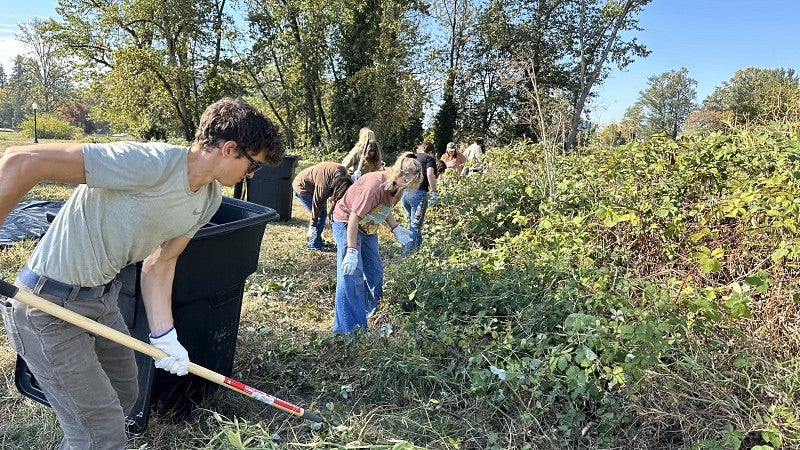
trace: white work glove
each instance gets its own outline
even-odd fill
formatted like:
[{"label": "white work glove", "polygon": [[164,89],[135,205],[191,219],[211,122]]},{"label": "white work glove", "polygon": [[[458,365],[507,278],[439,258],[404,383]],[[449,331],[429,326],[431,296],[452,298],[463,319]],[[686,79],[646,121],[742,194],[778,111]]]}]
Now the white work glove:
[{"label": "white work glove", "polygon": [[307,235],[306,235],[308,239],[312,239],[316,238],[317,234],[317,231],[315,226],[309,226],[307,231]]},{"label": "white work glove", "polygon": [[351,181],[354,182],[359,179],[362,175],[362,173],[360,170],[356,170],[351,176]]},{"label": "white work glove", "polygon": [[438,199],[438,192],[430,192],[429,195],[428,201],[429,205],[435,205]]},{"label": "white work glove", "polygon": [[149,336],[150,344],[163,351],[169,355],[154,361],[155,367],[159,368],[180,376],[188,374],[189,358],[187,350],[178,342],[176,330],[173,326],[168,332],[158,337]]},{"label": "white work glove", "polygon": [[412,235],[410,230],[402,226],[397,225],[392,231],[396,239],[400,244],[404,246],[412,242]]},{"label": "white work glove", "polygon": [[342,262],[342,271],[344,275],[353,275],[356,271],[358,263],[358,250],[350,246],[347,250]]}]

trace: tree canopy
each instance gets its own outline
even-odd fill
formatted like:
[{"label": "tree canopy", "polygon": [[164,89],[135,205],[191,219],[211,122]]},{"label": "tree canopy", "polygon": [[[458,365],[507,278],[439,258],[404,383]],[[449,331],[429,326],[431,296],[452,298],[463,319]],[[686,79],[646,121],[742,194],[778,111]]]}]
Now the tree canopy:
[{"label": "tree canopy", "polygon": [[[441,152],[448,141],[465,143],[479,136],[495,146],[521,139],[548,140],[565,151],[576,145],[597,86],[603,83],[612,67],[622,68],[650,53],[637,38],[638,16],[652,0],[434,0],[430,1],[370,0],[254,0],[246,3],[223,0],[122,0],[108,3],[89,0],[58,0],[57,17],[22,25],[19,36],[31,51],[16,58],[13,67],[0,68],[0,122],[17,127],[29,111],[32,100],[90,132],[98,124],[144,138],[174,137],[191,140],[203,108],[222,96],[245,97],[273,117],[284,131],[290,147],[321,146],[333,151],[346,151],[354,142],[361,127],[373,128],[385,153],[412,150],[423,138],[432,139]],[[731,113],[735,123],[764,122],[798,111],[798,79],[793,69],[748,69],[739,71],[704,102],[704,110]],[[683,68],[652,77],[619,136],[661,131],[676,137],[694,106],[694,83]],[[703,121],[692,120],[692,124],[706,123],[713,114],[705,114]]]},{"label": "tree canopy", "polygon": [[648,88],[639,92],[639,98],[626,114],[626,118],[635,123],[640,134],[649,135],[663,133],[674,139],[678,136],[689,114],[695,107],[696,92],[695,87],[698,82],[688,76],[688,71],[685,67],[678,70],[671,70],[648,78]]}]

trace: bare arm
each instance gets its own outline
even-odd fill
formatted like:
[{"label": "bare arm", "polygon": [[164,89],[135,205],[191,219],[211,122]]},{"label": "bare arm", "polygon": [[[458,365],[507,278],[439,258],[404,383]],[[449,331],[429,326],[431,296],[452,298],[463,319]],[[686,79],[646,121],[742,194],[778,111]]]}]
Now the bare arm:
[{"label": "bare arm", "polygon": [[357,159],[358,151],[357,149],[352,149],[345,157],[342,161],[342,164],[346,169],[354,171],[356,168],[358,163]]},{"label": "bare arm", "polygon": [[437,183],[436,173],[435,169],[431,167],[427,167],[426,173],[429,185],[429,191],[432,192],[437,192],[437,186],[436,181]]},{"label": "bare arm", "polygon": [[359,228],[359,223],[361,219],[355,212],[351,212],[348,219],[347,232],[347,246],[355,248],[357,247],[357,240]]},{"label": "bare arm", "polygon": [[385,222],[390,229],[392,230],[399,225],[392,213],[391,211],[387,216],[385,220]]},{"label": "bare arm", "polygon": [[45,180],[57,182],[78,184],[85,183],[85,172],[82,145],[74,143],[55,143],[26,146],[16,146],[7,148],[0,162],[0,225],[4,222],[8,215],[17,205],[26,193],[38,183]]},{"label": "bare arm", "polygon": [[174,325],[171,306],[172,290],[177,259],[191,240],[185,236],[180,236],[169,240],[156,247],[150,255],[143,261],[141,283],[142,296],[147,314],[151,335],[156,336],[163,334]]}]

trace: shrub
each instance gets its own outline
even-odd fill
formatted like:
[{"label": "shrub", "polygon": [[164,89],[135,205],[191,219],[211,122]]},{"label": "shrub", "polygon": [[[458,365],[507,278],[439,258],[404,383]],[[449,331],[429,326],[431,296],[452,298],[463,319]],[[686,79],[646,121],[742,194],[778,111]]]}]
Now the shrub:
[{"label": "shrub", "polygon": [[[687,378],[679,371],[703,369],[706,378],[715,381],[721,372],[750,376],[741,356],[735,360],[730,354],[769,352],[788,359],[800,349],[788,329],[763,327],[770,321],[795,323],[800,316],[797,229],[800,204],[800,141],[796,133],[782,125],[728,136],[717,133],[674,141],[663,137],[619,147],[591,147],[580,155],[560,155],[549,168],[544,165],[537,145],[523,144],[487,154],[483,172],[442,182],[439,204],[429,210],[426,227],[427,246],[393,270],[391,299],[410,313],[405,330],[431,355],[448,355],[455,363],[450,376],[463,378],[472,396],[502,403],[502,410],[513,418],[534,407],[534,415],[550,418],[563,446],[574,446],[588,437],[601,446],[636,433],[637,413],[649,411],[636,405],[642,389],[653,389],[653,373],[662,373],[665,380]],[[691,436],[727,439],[763,427],[762,418],[775,416],[764,408],[757,420],[745,424],[721,421],[719,429],[692,430]],[[797,438],[794,422],[782,428],[772,420],[768,442]],[[555,192],[548,196],[546,170],[552,170]],[[765,398],[763,405],[769,405],[769,389],[746,394]],[[682,411],[702,423],[703,411]],[[766,322],[750,320],[754,308]],[[702,349],[702,358],[690,357]]]},{"label": "shrub", "polygon": [[[56,115],[49,113],[38,113],[36,120],[36,132],[38,139],[78,140],[83,137],[83,130],[78,127],[70,125],[66,120]],[[33,116],[28,116],[20,125],[20,129],[23,136],[30,138],[34,138],[34,120]]]}]

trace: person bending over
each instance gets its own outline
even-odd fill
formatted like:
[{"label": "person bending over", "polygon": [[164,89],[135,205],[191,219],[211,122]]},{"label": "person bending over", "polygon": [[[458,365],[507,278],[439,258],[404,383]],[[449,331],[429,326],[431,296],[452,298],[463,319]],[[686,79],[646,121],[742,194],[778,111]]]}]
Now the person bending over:
[{"label": "person bending over", "polygon": [[[226,98],[211,104],[203,113],[191,148],[161,143],[118,142],[105,144],[51,143],[8,148],[0,161],[0,224],[34,185],[44,180],[78,184],[13,283],[21,290],[30,292],[123,333],[129,334],[116,302],[122,283],[114,278],[125,266],[142,260],[141,291],[150,329],[150,343],[167,353],[155,366],[181,376],[188,372],[189,358],[174,329],[171,305],[172,289],[177,259],[195,233],[213,216],[222,201],[221,186],[232,186],[265,165],[278,165],[285,152],[280,130],[260,112],[242,100]],[[60,449],[124,449],[126,445],[125,417],[138,398],[137,367],[132,350],[39,311],[13,299],[2,301],[2,312],[10,345],[24,360],[51,404],[64,434]]]},{"label": "person bending over", "polygon": [[378,226],[384,222],[389,226],[398,242],[404,245],[411,241],[410,231],[398,224],[392,213],[392,208],[399,202],[404,191],[415,191],[421,180],[422,168],[413,153],[408,152],[400,156],[392,168],[385,171],[372,172],[364,175],[350,187],[334,209],[332,229],[337,246],[337,278],[333,332],[339,334],[350,334],[357,327],[367,328],[367,315],[376,308],[382,295],[383,273],[383,264],[378,251]]},{"label": "person bending over", "polygon": [[293,181],[292,186],[294,194],[311,214],[309,226],[307,233],[307,248],[317,250],[322,249],[324,244],[322,236],[327,216],[326,203],[329,199],[333,208],[352,184],[351,179],[346,168],[339,164],[331,162],[322,162],[304,169],[300,171]]}]

